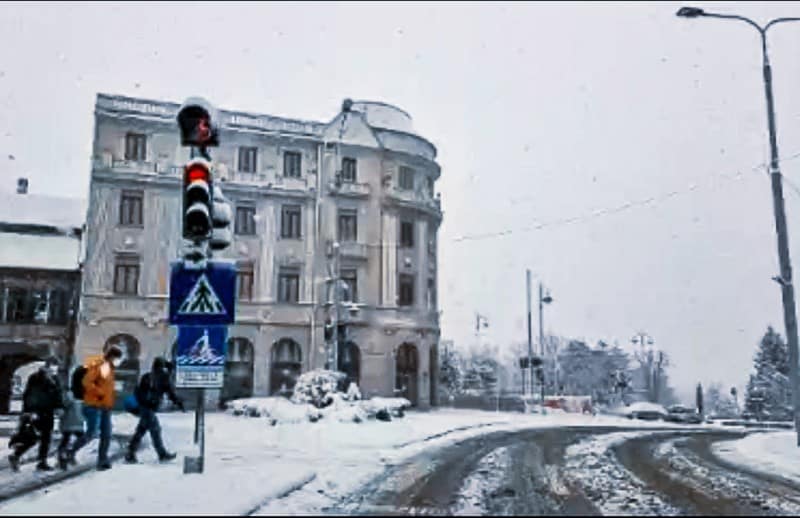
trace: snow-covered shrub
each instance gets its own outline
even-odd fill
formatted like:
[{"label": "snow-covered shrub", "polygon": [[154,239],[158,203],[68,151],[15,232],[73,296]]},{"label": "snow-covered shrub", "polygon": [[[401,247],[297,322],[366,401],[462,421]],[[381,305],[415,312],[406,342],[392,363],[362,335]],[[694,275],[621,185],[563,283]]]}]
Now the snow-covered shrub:
[{"label": "snow-covered shrub", "polygon": [[356,401],[361,400],[362,396],[359,388],[357,384],[352,381],[349,385],[344,397],[345,401]]},{"label": "snow-covered shrub", "polygon": [[388,398],[376,397],[368,400],[364,400],[359,403],[361,407],[370,418],[377,418],[380,412],[383,416],[384,412],[390,416],[399,417],[403,417],[405,410],[411,407],[410,401],[404,398]]},{"label": "snow-covered shrub", "polygon": [[236,400],[228,402],[227,407],[232,414],[238,416],[259,417],[267,419],[270,425],[299,423],[310,421],[314,422],[321,417],[318,409],[306,403],[294,404],[282,397],[270,397],[266,398],[249,398]]},{"label": "snow-covered shrub", "polygon": [[312,405],[317,408],[324,408],[333,403],[333,394],[337,394],[337,388],[339,384],[345,377],[344,373],[321,369],[317,369],[304,373],[299,377],[295,386],[291,401],[296,404],[307,403]]}]

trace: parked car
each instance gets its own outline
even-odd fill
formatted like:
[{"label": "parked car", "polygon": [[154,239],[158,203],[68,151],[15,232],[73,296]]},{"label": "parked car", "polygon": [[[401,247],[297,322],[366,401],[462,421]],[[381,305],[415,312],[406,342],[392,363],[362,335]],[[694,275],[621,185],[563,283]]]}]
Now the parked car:
[{"label": "parked car", "polygon": [[660,420],[665,418],[668,413],[664,407],[657,404],[646,402],[638,402],[630,405],[625,409],[625,414],[630,419],[655,420]]},{"label": "parked car", "polygon": [[697,413],[695,409],[679,405],[673,405],[668,410],[666,418],[667,421],[672,422],[690,424],[701,424],[703,421],[702,417]]}]

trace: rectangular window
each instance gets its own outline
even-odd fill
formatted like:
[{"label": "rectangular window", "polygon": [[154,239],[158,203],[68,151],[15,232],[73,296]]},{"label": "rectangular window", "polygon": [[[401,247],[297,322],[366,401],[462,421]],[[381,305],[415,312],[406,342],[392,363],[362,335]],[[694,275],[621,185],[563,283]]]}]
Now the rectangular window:
[{"label": "rectangular window", "polygon": [[299,269],[295,268],[281,267],[279,271],[278,301],[285,303],[297,303],[299,300]]},{"label": "rectangular window", "polygon": [[435,255],[436,253],[436,235],[434,234],[433,233],[428,241],[428,251],[429,255]]},{"label": "rectangular window", "polygon": [[255,213],[256,211],[255,207],[247,206],[240,206],[236,208],[235,233],[238,235],[255,235]]},{"label": "rectangular window", "polygon": [[257,169],[257,147],[239,147],[238,160],[238,171],[248,173],[256,173]]},{"label": "rectangular window", "polygon": [[358,300],[357,285],[357,269],[353,268],[349,268],[345,269],[344,268],[340,270],[340,275],[343,282],[347,285],[348,289],[349,296],[345,300],[349,302],[355,302]]},{"label": "rectangular window", "polygon": [[238,266],[237,277],[237,292],[239,300],[252,300],[253,292],[254,272],[252,263],[243,263]]},{"label": "rectangular window", "polygon": [[406,274],[399,274],[399,289],[398,306],[412,306],[414,303],[414,275]]},{"label": "rectangular window", "polygon": [[134,226],[141,227],[143,224],[143,191],[122,191],[120,199],[120,211],[119,224],[122,226]]},{"label": "rectangular window", "polygon": [[140,161],[138,162],[146,161],[146,135],[135,133],[127,133],[125,141],[125,160],[132,161]]},{"label": "rectangular window", "polygon": [[414,190],[414,171],[411,167],[401,166],[399,170],[399,188],[403,190]]},{"label": "rectangular window", "polygon": [[427,178],[427,190],[430,197],[433,198],[434,196],[434,180],[431,178]]},{"label": "rectangular window", "polygon": [[349,183],[355,183],[357,175],[357,161],[353,158],[346,157],[342,159],[342,181]]},{"label": "rectangular window", "polygon": [[69,293],[64,290],[52,290],[49,295],[48,310],[48,316],[47,321],[52,324],[63,325],[67,323],[68,315]]},{"label": "rectangular window", "polygon": [[402,248],[414,248],[414,226],[413,222],[409,221],[401,221],[400,226],[400,244]]},{"label": "rectangular window", "polygon": [[435,280],[430,278],[429,277],[427,287],[427,305],[429,310],[434,310],[436,307],[436,293]]},{"label": "rectangular window", "polygon": [[288,151],[284,153],[284,176],[286,177],[301,178],[301,153],[297,152],[288,152]]},{"label": "rectangular window", "polygon": [[6,321],[11,322],[23,322],[30,321],[29,314],[33,313],[27,308],[31,307],[29,293],[25,288],[8,287],[7,292]]},{"label": "rectangular window", "polygon": [[138,289],[140,269],[140,261],[138,256],[132,255],[120,255],[115,258],[114,279],[114,293],[125,295],[134,295],[138,294]]},{"label": "rectangular window", "polygon": [[289,239],[301,239],[301,207],[294,205],[282,206],[281,227],[281,237]]},{"label": "rectangular window", "polygon": [[357,241],[357,211],[349,209],[340,209],[338,215],[338,238],[340,242],[353,242]]}]

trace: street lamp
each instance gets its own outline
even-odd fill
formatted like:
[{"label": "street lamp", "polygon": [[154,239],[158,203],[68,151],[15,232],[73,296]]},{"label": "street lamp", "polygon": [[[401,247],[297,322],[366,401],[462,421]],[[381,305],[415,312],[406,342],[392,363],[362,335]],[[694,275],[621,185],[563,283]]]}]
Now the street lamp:
[{"label": "street lamp", "polygon": [[542,360],[542,364],[540,368],[542,369],[541,384],[542,405],[544,405],[544,388],[545,384],[544,373],[544,360],[545,352],[544,348],[543,325],[543,306],[546,304],[551,304],[553,300],[548,291],[546,295],[543,295],[543,286],[540,281],[539,286],[539,333],[540,353]]},{"label": "street lamp", "polygon": [[774,278],[781,287],[785,326],[789,349],[790,373],[793,397],[795,428],[797,435],[797,446],[800,447],[800,386],[798,375],[798,336],[796,310],[793,285],[783,193],[782,180],[779,165],[772,86],[772,72],[767,50],[767,42],[766,33],[771,26],[782,22],[800,21],[800,18],[792,17],[777,18],[770,21],[763,27],[746,17],[705,12],[704,10],[694,7],[683,7],[677,11],[676,16],[687,18],[708,17],[743,21],[758,30],[761,37],[763,75],[765,90],[771,156],[770,161],[770,171],[780,270],[780,277]]}]

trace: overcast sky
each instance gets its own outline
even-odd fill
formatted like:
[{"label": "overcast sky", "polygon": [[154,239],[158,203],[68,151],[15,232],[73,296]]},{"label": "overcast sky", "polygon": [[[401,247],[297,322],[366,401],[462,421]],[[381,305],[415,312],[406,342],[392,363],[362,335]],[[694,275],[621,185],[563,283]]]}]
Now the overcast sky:
[{"label": "overcast sky", "polygon": [[[20,174],[30,177],[32,192],[87,198],[95,95],[102,92],[176,101],[199,94],[226,108],[325,121],[333,118],[345,97],[391,102],[412,113],[416,130],[438,146],[445,219],[440,232],[440,295],[444,337],[465,345],[473,341],[476,310],[491,321],[483,340],[505,344],[525,341],[525,268],[546,284],[555,300],[545,311],[545,330],[560,335],[627,343],[636,331],[646,331],[674,359],[671,375],[680,393],[688,397],[697,381],[744,385],[759,338],[770,323],[784,334],[779,285],[770,280],[778,271],[770,182],[762,164],[769,158],[758,33],[743,23],[709,19],[685,20],[673,15],[681,3],[568,4],[254,4],[0,4],[0,185],[9,191]],[[800,185],[800,23],[770,30],[779,143],[786,179]],[[711,11],[740,13],[761,22],[777,16],[800,16],[800,3],[698,3]],[[785,187],[794,268],[800,255],[799,187]]]}]

